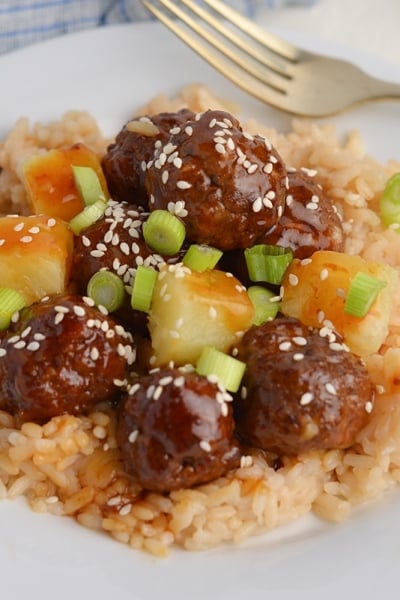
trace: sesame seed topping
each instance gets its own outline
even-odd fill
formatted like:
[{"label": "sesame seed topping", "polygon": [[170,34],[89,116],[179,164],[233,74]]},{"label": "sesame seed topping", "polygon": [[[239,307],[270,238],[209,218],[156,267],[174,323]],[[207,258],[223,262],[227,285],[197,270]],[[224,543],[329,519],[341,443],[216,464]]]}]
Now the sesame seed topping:
[{"label": "sesame seed topping", "polygon": [[294,336],[292,339],[292,340],[296,345],[303,346],[307,345],[307,341],[305,337],[301,336]]},{"label": "sesame seed topping", "polygon": [[293,273],[290,273],[288,278],[290,286],[297,286],[299,282],[299,280],[298,276]]},{"label": "sesame seed topping", "polygon": [[200,444],[201,449],[205,451],[206,452],[211,452],[211,446],[209,442],[205,440],[201,440],[199,446]]},{"label": "sesame seed topping", "polygon": [[312,393],[311,392],[307,392],[303,394],[300,399],[300,404],[303,406],[310,404],[313,400],[314,397]]},{"label": "sesame seed topping", "polygon": [[25,243],[29,243],[33,241],[33,240],[32,236],[24,236],[20,238],[20,242]]},{"label": "sesame seed topping", "polygon": [[319,276],[321,281],[323,281],[327,279],[329,275],[329,270],[327,268],[323,268],[321,271]]},{"label": "sesame seed topping", "polygon": [[296,361],[300,361],[304,359],[304,354],[302,353],[295,353],[293,356],[293,360]]},{"label": "sesame seed topping", "polygon": [[337,395],[337,392],[335,387],[332,383],[328,382],[327,384],[326,382],[325,388],[327,391],[329,393],[333,395]]},{"label": "sesame seed topping", "polygon": [[365,406],[365,410],[367,413],[371,413],[373,409],[373,403],[371,401],[367,401],[369,402],[366,402]]},{"label": "sesame seed topping", "polygon": [[26,346],[27,350],[32,351],[37,351],[40,347],[40,345],[38,341],[32,341]]},{"label": "sesame seed topping", "polygon": [[182,180],[178,180],[176,185],[178,189],[183,189],[181,190],[190,189],[192,186],[192,184],[186,181]]},{"label": "sesame seed topping", "polygon": [[290,349],[292,345],[290,341],[284,341],[280,343],[278,347],[280,351],[286,351],[290,350]]}]

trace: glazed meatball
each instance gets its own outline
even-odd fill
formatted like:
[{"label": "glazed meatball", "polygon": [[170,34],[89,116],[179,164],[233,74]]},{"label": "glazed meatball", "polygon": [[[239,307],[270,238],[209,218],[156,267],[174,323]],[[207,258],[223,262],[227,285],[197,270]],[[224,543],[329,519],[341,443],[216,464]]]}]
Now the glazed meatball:
[{"label": "glazed meatball", "polygon": [[277,222],[282,212],[286,195],[286,169],[280,157],[269,141],[262,136],[245,134],[236,118],[224,111],[210,110],[198,115],[169,137],[168,142],[156,150],[154,157],[147,168],[146,185],[150,196],[149,209],[168,209],[181,217],[185,224],[187,237],[192,242],[210,244],[224,250],[249,247]]},{"label": "glazed meatball", "polygon": [[71,279],[76,286],[78,293],[85,295],[87,291],[87,285],[92,275],[101,270],[108,270],[119,276],[125,284],[126,293],[122,307],[115,313],[116,317],[138,334],[147,335],[147,316],[144,312],[132,310],[130,294],[138,265],[150,266],[155,267],[163,262],[174,263],[179,262],[183,256],[186,246],[177,254],[173,256],[163,257],[149,248],[144,239],[142,227],[149,213],[145,213],[140,209],[126,203],[119,203],[110,200],[104,217],[89,227],[80,235],[75,238],[75,244]]},{"label": "glazed meatball", "polygon": [[344,251],[344,238],[341,220],[334,206],[323,190],[308,174],[309,170],[288,170],[289,187],[283,214],[278,223],[262,238],[261,243],[278,245],[292,249],[295,257],[302,259],[310,256],[318,250]]},{"label": "glazed meatball", "polygon": [[104,217],[83,231],[75,240],[72,274],[72,278],[78,285],[79,292],[85,294],[88,281],[94,273],[102,269],[110,270],[122,278],[128,290],[130,290],[138,264],[155,264],[164,260],[159,256],[153,254],[144,241],[142,231],[142,226],[147,217],[146,213],[139,209],[126,203],[118,203],[112,200],[107,205]]},{"label": "glazed meatball", "polygon": [[120,406],[118,436],[126,471],[135,477],[145,489],[162,492],[182,488],[186,488],[211,481],[226,473],[229,469],[237,465],[240,457],[238,444],[233,435],[234,425],[230,405],[225,401],[232,399],[223,390],[203,376],[175,368],[159,370],[147,375],[133,385]]},{"label": "glazed meatball", "polygon": [[164,144],[172,132],[194,116],[194,113],[185,108],[175,113],[163,113],[153,116],[142,116],[128,122],[118,134],[114,143],[107,148],[107,152],[101,161],[109,190],[113,199],[147,207],[148,199],[144,184],[144,166],[153,158],[154,150],[159,143]]},{"label": "glazed meatball", "polygon": [[32,420],[39,423],[47,421],[52,417],[66,413],[74,415],[84,413],[92,409],[96,403],[103,401],[114,401],[121,396],[121,385],[131,364],[135,362],[135,349],[130,335],[111,318],[95,309],[89,299],[83,300],[79,295],[57,296],[34,304],[20,312],[19,319],[12,324],[6,337],[2,340],[0,350],[0,403],[4,408],[18,417],[21,422]]},{"label": "glazed meatball", "polygon": [[251,328],[244,335],[239,347],[238,358],[247,363],[247,369],[243,381],[243,386],[235,401],[235,417],[239,435],[246,443],[281,454],[294,454],[313,449],[345,448],[353,445],[357,433],[366,423],[373,406],[374,388],[368,373],[361,360],[349,352],[333,332],[327,328],[316,330],[308,328],[294,318],[278,318],[261,326]]}]

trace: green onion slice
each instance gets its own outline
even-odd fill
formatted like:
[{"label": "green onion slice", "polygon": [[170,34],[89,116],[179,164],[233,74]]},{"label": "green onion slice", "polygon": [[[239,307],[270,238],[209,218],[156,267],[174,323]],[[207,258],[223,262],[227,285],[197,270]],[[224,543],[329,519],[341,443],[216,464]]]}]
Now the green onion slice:
[{"label": "green onion slice", "polygon": [[17,291],[13,289],[5,287],[0,287],[0,330],[4,330],[8,328],[11,322],[11,318],[14,313],[22,309],[27,305],[24,297]]},{"label": "green onion slice", "polygon": [[351,280],[344,308],[344,312],[347,314],[358,317],[364,317],[368,312],[375,301],[380,291],[386,286],[386,282],[385,282],[363,272],[358,272]]},{"label": "green onion slice", "polygon": [[92,205],[86,206],[83,210],[70,220],[69,224],[71,228],[75,235],[79,235],[83,231],[100,219],[104,214],[106,207],[106,203],[102,200],[97,200]]},{"label": "green onion slice", "polygon": [[98,176],[93,168],[86,166],[77,166],[73,165],[72,170],[74,178],[80,197],[85,205],[88,206],[100,199],[105,203],[106,199]]},{"label": "green onion slice", "polygon": [[125,295],[125,290],[123,281],[113,272],[105,270],[102,270],[95,273],[90,279],[87,286],[87,295],[94,300],[95,304],[104,306],[108,312],[113,312],[119,309],[123,303]]},{"label": "green onion slice", "polygon": [[246,368],[245,363],[211,346],[205,346],[196,364],[196,372],[201,375],[208,376],[214,375],[227,390],[233,393],[238,390]]},{"label": "green onion slice", "polygon": [[182,262],[192,270],[200,272],[206,271],[214,268],[222,256],[223,252],[216,248],[203,244],[191,244],[183,257]]},{"label": "green onion slice", "polygon": [[259,244],[245,250],[244,253],[250,280],[256,282],[264,282],[279,285],[287,268],[293,259],[293,253],[291,249],[275,245]]},{"label": "green onion slice", "polygon": [[177,253],[180,249],[185,238],[185,227],[182,221],[177,217],[166,210],[157,209],[151,212],[148,218],[143,225],[143,233],[146,243],[155,251],[160,254],[169,256]]},{"label": "green onion slice", "polygon": [[387,226],[393,226],[398,225],[400,230],[400,173],[396,173],[388,180],[386,184],[380,200],[380,210],[382,222]]},{"label": "green onion slice", "polygon": [[255,312],[253,319],[253,325],[260,325],[266,322],[266,321],[274,319],[279,311],[281,304],[276,295],[270,290],[258,285],[254,285],[249,287],[247,291],[251,301],[254,304]]},{"label": "green onion slice", "polygon": [[159,273],[153,268],[140,265],[137,269],[134,279],[131,300],[131,308],[144,312],[149,312],[152,300],[154,288]]}]

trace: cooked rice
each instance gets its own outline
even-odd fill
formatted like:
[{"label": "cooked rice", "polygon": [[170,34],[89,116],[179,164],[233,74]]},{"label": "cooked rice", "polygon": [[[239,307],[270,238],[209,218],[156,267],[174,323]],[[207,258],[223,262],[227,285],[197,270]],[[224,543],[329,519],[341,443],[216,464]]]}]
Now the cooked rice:
[{"label": "cooked rice", "polygon": [[[175,491],[166,496],[154,493],[142,494],[137,484],[125,475],[115,437],[115,417],[107,408],[82,417],[65,416],[54,418],[43,426],[27,422],[18,430],[11,415],[0,410],[0,499],[25,496],[33,511],[74,516],[84,527],[105,531],[119,541],[159,556],[166,555],[169,547],[175,544],[190,550],[208,549],[226,541],[238,542],[297,518],[311,511],[329,521],[343,521],[355,505],[377,498],[400,481],[400,294],[396,294],[387,341],[380,353],[367,358],[366,363],[379,394],[369,423],[359,435],[355,446],[350,449],[308,453],[288,461],[277,471],[268,466],[259,453],[243,460],[242,467],[211,483],[194,489]],[[277,147],[287,164],[319,170],[316,177],[336,204],[343,217],[346,236],[346,252],[360,255],[367,259],[400,266],[400,236],[390,229],[384,229],[377,214],[379,196],[388,177],[400,169],[400,164],[393,161],[384,166],[366,154],[359,133],[351,132],[343,143],[339,141],[333,125],[319,125],[306,120],[295,120],[290,134],[282,135],[253,121],[244,124],[248,132],[264,132]],[[101,155],[107,144],[93,118],[88,113],[69,111],[57,123],[30,125],[27,119],[21,118],[0,146],[0,204],[3,212],[28,212],[19,170],[20,161],[30,154],[83,141]],[[237,113],[237,108],[216,98],[204,87],[190,86],[172,100],[160,95],[139,112],[154,113],[186,106],[195,111],[218,107]]]}]

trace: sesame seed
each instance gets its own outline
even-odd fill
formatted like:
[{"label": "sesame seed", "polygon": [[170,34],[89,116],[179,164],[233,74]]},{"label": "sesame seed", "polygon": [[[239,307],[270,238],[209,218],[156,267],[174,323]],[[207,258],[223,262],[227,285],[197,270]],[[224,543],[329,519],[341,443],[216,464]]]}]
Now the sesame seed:
[{"label": "sesame seed", "polygon": [[27,350],[32,351],[37,351],[40,347],[40,345],[38,341],[32,341],[26,346]]},{"label": "sesame seed", "polygon": [[263,170],[263,172],[267,174],[271,174],[273,170],[273,164],[270,162],[269,162],[265,164],[262,170]]},{"label": "sesame seed", "polygon": [[168,181],[169,176],[169,172],[165,170],[164,170],[161,177],[162,181],[163,184],[165,185]]},{"label": "sesame seed", "polygon": [[25,243],[29,243],[33,241],[33,240],[32,236],[24,236],[20,238],[20,242]]},{"label": "sesame seed", "polygon": [[367,401],[365,405],[365,409],[367,413],[371,413],[373,409],[373,403],[371,401]]},{"label": "sesame seed", "polygon": [[173,382],[173,385],[176,387],[181,387],[185,384],[185,380],[184,376],[179,376],[181,377],[176,377]]},{"label": "sesame seed", "polygon": [[296,361],[300,361],[304,359],[304,354],[302,353],[295,353],[293,356],[293,360]]},{"label": "sesame seed", "polygon": [[286,351],[290,350],[291,346],[292,345],[290,341],[284,341],[280,343],[278,347],[280,351]]},{"label": "sesame seed", "polygon": [[95,347],[92,347],[90,351],[90,356],[92,360],[97,361],[100,356],[99,350]]},{"label": "sesame seed", "polygon": [[152,396],[153,400],[158,400],[161,396],[163,392],[163,387],[162,385],[158,385],[155,389],[153,394]]},{"label": "sesame seed", "polygon": [[325,388],[327,391],[329,393],[333,395],[337,395],[337,392],[335,387],[332,383],[328,382],[327,384],[326,382]]},{"label": "sesame seed", "polygon": [[50,227],[50,228],[55,226],[56,224],[56,220],[53,218],[49,218],[47,222],[48,227]]},{"label": "sesame seed", "polygon": [[182,180],[178,180],[176,185],[178,189],[183,189],[181,190],[190,189],[192,186],[193,185],[188,182],[183,180]]},{"label": "sesame seed", "polygon": [[73,310],[74,314],[79,317],[82,317],[86,315],[86,311],[85,310],[82,306],[76,305],[74,305]]},{"label": "sesame seed", "polygon": [[303,406],[307,405],[312,402],[314,397],[312,393],[311,392],[307,392],[303,394],[300,399],[300,404]]},{"label": "sesame seed", "polygon": [[293,273],[290,273],[288,278],[290,286],[297,286],[299,282],[299,280],[298,276]]},{"label": "sesame seed", "polygon": [[320,280],[323,281],[327,279],[329,275],[329,272],[327,268],[325,268],[321,270],[320,275]]},{"label": "sesame seed", "polygon": [[209,442],[205,440],[201,440],[199,446],[200,444],[201,449],[205,451],[206,452],[211,452],[211,446]]},{"label": "sesame seed", "polygon": [[4,357],[7,353],[6,349],[2,348],[0,348],[0,357]]},{"label": "sesame seed", "polygon": [[17,341],[14,345],[14,348],[17,349],[21,349],[25,348],[26,344],[27,343],[23,340],[19,340],[21,341]]},{"label": "sesame seed", "polygon": [[59,313],[56,313],[54,321],[55,325],[57,325],[61,323],[63,321],[64,317],[64,313],[61,312],[57,312]]},{"label": "sesame seed", "polygon": [[292,340],[296,345],[303,346],[307,345],[307,341],[305,337],[301,336],[294,336],[292,339]]},{"label": "sesame seed", "polygon": [[258,165],[254,163],[247,169],[248,174],[254,174],[258,169]]},{"label": "sesame seed", "polygon": [[90,253],[90,255],[94,258],[102,258],[104,256],[104,252],[97,250],[92,250]]},{"label": "sesame seed", "polygon": [[226,152],[225,146],[223,144],[219,143],[218,142],[215,146],[215,149],[217,153],[221,154],[225,154]]},{"label": "sesame seed", "polygon": [[15,232],[20,232],[24,228],[24,224],[25,223],[22,222],[18,223],[18,224],[13,227],[15,228],[13,228]]},{"label": "sesame seed", "polygon": [[253,212],[257,213],[258,212],[262,209],[263,204],[262,197],[260,196],[256,198],[252,204],[252,208]]},{"label": "sesame seed", "polygon": [[28,233],[36,234],[40,232],[40,228],[36,226],[33,226],[35,227],[31,227],[28,231],[30,232]]}]

